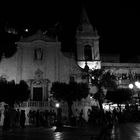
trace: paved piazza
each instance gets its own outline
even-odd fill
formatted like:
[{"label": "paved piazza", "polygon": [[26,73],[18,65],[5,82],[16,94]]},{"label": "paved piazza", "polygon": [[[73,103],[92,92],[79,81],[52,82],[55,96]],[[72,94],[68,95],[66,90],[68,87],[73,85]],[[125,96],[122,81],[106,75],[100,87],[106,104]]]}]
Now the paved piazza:
[{"label": "paved piazza", "polygon": [[61,131],[55,131],[55,128],[45,128],[41,127],[39,128],[30,128],[18,129],[14,129],[16,130],[12,131],[13,130],[3,133],[1,129],[0,131],[0,140],[96,140],[97,138],[98,133],[96,129],[93,134],[93,131],[89,131],[88,129],[81,129],[69,128],[65,128],[65,130]]}]

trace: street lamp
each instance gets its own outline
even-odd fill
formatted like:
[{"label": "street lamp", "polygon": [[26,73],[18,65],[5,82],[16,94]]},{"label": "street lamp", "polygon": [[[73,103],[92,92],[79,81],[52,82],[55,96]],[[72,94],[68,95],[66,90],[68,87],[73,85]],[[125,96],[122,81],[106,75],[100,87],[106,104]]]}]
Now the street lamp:
[{"label": "street lamp", "polygon": [[130,89],[133,89],[134,87],[134,85],[132,83],[128,85]]},{"label": "street lamp", "polygon": [[60,106],[60,103],[56,103],[55,106],[57,109],[57,114],[56,125],[57,129],[60,129],[62,126],[62,110]]},{"label": "street lamp", "polygon": [[56,108],[59,108],[61,106],[59,105],[61,104],[57,103],[55,104]]},{"label": "street lamp", "polygon": [[140,82],[139,81],[135,81],[134,84],[131,83],[127,86],[131,89],[137,88],[140,89]]},{"label": "street lamp", "polygon": [[140,82],[138,81],[135,82],[136,87],[140,89]]},{"label": "street lamp", "polygon": [[139,81],[135,81],[133,85],[131,82],[128,86],[131,90],[132,88],[134,93],[134,91],[138,93],[138,98],[140,103],[140,97],[138,91],[139,89],[140,91],[140,82]]}]

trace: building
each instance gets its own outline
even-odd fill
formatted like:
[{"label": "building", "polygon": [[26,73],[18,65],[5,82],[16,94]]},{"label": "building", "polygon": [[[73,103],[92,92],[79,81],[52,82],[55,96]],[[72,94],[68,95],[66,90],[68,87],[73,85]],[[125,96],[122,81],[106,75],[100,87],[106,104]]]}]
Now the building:
[{"label": "building", "polygon": [[[50,89],[53,82],[57,81],[64,82],[68,82],[72,79],[78,82],[86,80],[82,78],[83,71],[83,67],[84,69],[87,64],[90,69],[98,69],[102,67],[108,70],[117,75],[118,79],[117,81],[120,87],[128,88],[129,83],[131,82],[130,76],[136,79],[140,76],[140,64],[130,63],[120,63],[120,59],[118,55],[112,57],[111,55],[104,55],[100,54],[99,47],[99,36],[96,29],[93,29],[85,10],[83,10],[79,26],[78,25],[76,35],[77,43],[77,54],[67,53],[63,53],[61,50],[61,43],[55,38],[50,37],[40,30],[35,34],[31,36],[25,38],[21,38],[17,43],[16,41],[17,47],[17,51],[13,57],[9,58],[3,58],[0,64],[0,77],[6,78],[8,80],[15,80],[16,84],[21,80],[25,80],[28,84],[31,90],[30,101],[25,103],[23,106],[35,107],[40,106],[44,107],[49,105],[45,102],[51,99]],[[41,105],[38,101],[42,101]]]}]

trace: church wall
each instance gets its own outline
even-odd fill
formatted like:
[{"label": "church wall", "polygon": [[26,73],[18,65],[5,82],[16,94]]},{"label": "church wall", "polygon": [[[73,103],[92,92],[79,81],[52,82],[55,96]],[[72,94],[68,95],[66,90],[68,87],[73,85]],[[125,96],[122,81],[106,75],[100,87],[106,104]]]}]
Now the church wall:
[{"label": "church wall", "polygon": [[46,78],[50,79],[51,82],[56,80],[57,78],[57,73],[58,69],[56,65],[57,57],[57,51],[58,49],[57,46],[58,48],[57,44],[52,45],[54,46],[49,46],[46,50],[45,56],[44,69],[44,73]]},{"label": "church wall", "polygon": [[59,62],[59,69],[60,75],[59,73],[59,78],[61,82],[67,82],[65,83],[69,82],[70,74],[70,70],[71,64],[70,63],[70,59],[69,59],[66,57],[60,52],[59,55],[59,59],[60,57]]},{"label": "church wall", "polygon": [[[52,81],[56,81],[54,80],[58,79],[58,69],[56,63],[57,59],[57,46],[59,49],[59,45],[57,44],[50,43],[43,44],[41,41],[39,45],[38,43],[38,46],[34,46],[34,44],[30,43],[24,44],[22,48],[19,49],[23,49],[22,52],[22,66],[21,64],[22,70],[22,79],[32,79],[34,78],[34,74],[37,69],[40,69],[43,73],[43,78],[51,79]],[[34,57],[34,49],[38,47],[43,49],[43,59],[41,60],[35,60]]]},{"label": "church wall", "polygon": [[[47,79],[50,81],[49,84],[48,91],[50,91],[51,86],[53,82],[57,81],[69,83],[70,76],[72,73],[72,69],[71,67],[76,63],[74,59],[75,58],[73,58],[69,56],[65,56],[61,51],[61,43],[57,42],[46,42],[38,40],[37,42],[37,40],[33,42],[21,42],[19,43],[18,56],[18,64],[19,68],[18,69],[20,80],[22,79],[25,80],[34,79],[35,77],[35,73],[38,69],[42,71],[43,73],[42,77],[43,79]],[[37,48],[42,48],[43,50],[43,57],[41,61],[39,60],[35,60],[34,57],[34,50]]]},{"label": "church wall", "polygon": [[22,62],[21,66],[22,70],[21,73],[22,71],[21,76],[21,78],[25,80],[30,79],[34,78],[33,77],[33,68],[34,70],[33,59],[34,59],[33,56],[33,52],[31,48],[27,46],[24,46],[27,48],[23,49],[22,54]]},{"label": "church wall", "polygon": [[77,58],[79,60],[85,60],[84,54],[84,50],[83,43],[82,42],[78,42],[77,47],[77,55],[78,53]]}]

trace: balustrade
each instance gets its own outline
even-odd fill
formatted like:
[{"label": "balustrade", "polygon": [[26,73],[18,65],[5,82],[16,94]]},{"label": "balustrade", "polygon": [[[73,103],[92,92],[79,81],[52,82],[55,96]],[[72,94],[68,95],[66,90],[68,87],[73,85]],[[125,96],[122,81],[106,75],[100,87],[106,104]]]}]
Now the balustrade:
[{"label": "balustrade", "polygon": [[54,106],[54,103],[53,105],[51,101],[51,103],[48,101],[26,101],[28,102],[24,102],[20,104],[20,107],[50,107]]}]

